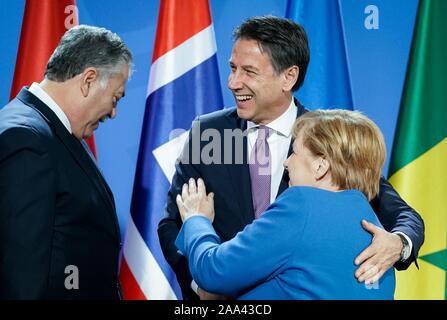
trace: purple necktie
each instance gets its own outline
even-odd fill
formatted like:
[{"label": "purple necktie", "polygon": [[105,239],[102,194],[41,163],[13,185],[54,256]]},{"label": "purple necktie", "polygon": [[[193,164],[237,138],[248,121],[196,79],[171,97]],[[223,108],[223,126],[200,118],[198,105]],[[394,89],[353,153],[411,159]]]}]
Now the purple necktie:
[{"label": "purple necktie", "polygon": [[271,161],[269,145],[267,141],[272,129],[262,125],[258,127],[258,136],[251,152],[249,163],[253,204],[255,214],[255,218],[259,218],[261,214],[270,205],[271,181]]}]

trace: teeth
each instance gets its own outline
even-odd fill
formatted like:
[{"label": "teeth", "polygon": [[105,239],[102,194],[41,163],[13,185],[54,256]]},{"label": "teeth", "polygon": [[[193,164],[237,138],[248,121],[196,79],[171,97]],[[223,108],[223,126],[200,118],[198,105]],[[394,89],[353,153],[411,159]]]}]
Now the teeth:
[{"label": "teeth", "polygon": [[236,99],[239,101],[246,101],[251,99],[253,97],[249,95],[238,95],[240,96],[236,96]]}]

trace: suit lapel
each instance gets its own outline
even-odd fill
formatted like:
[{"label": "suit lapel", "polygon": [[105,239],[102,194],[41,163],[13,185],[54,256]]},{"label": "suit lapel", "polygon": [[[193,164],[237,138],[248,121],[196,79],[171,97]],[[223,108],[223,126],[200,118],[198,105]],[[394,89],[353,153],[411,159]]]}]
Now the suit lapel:
[{"label": "suit lapel", "polygon": [[110,215],[116,230],[116,234],[120,236],[120,231],[117,219],[115,207],[111,196],[111,192],[106,182],[103,178],[97,167],[84,148],[79,140],[73,136],[64,128],[59,128],[56,130],[56,134],[65,146],[70,152],[79,165],[86,173],[86,174],[101,196],[104,202],[109,209]]},{"label": "suit lapel", "polygon": [[[236,143],[232,144],[232,148],[233,164],[224,166],[228,169],[230,178],[233,186],[234,198],[237,199],[240,209],[241,215],[245,224],[248,224],[252,222],[254,218],[254,212],[252,198],[251,182],[249,170],[247,151],[248,150],[247,143],[247,135],[243,134],[243,160],[242,164],[236,164],[236,154],[240,152],[240,150],[236,150]],[[244,133],[247,127],[247,123],[246,120],[241,119],[236,116],[236,129],[240,129]]]},{"label": "suit lapel", "polygon": [[[289,180],[290,180],[289,177],[288,173],[285,169],[283,172],[283,174],[276,197],[277,197],[284,191],[288,188]],[[292,147],[292,145],[294,140],[293,137],[292,137],[287,156],[288,158],[291,154],[293,150]]]},{"label": "suit lapel", "polygon": [[[277,197],[284,191],[288,188],[289,181],[289,177],[288,173],[284,170],[277,194]],[[304,114],[304,113],[308,112],[301,104],[297,99],[294,99],[295,104],[297,108],[297,118]],[[287,156],[288,158],[292,153],[293,149],[292,147],[294,140],[294,138],[292,137]]]},{"label": "suit lapel", "polygon": [[103,178],[96,165],[82,145],[80,141],[68,132],[67,130],[51,109],[50,109],[40,100],[30,93],[26,89],[22,89],[18,97],[21,101],[39,112],[47,123],[52,127],[54,132],[81,168],[86,174],[88,178],[98,191],[105,204],[108,208],[116,230],[116,234],[119,236],[120,234],[113,197],[111,192],[106,182]]}]

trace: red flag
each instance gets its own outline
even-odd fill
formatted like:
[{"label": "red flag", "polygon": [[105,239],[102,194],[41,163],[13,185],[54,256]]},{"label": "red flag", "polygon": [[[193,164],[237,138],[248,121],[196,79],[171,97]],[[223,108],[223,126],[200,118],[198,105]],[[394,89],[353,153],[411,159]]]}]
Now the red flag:
[{"label": "red flag", "polygon": [[[43,78],[47,62],[58,44],[60,39],[67,30],[78,24],[78,18],[75,0],[26,0],[25,9],[23,20],[20,40],[10,98],[13,99],[19,92],[23,86],[28,86],[35,82],[40,82]],[[96,150],[93,136],[86,141],[96,158]]]}]

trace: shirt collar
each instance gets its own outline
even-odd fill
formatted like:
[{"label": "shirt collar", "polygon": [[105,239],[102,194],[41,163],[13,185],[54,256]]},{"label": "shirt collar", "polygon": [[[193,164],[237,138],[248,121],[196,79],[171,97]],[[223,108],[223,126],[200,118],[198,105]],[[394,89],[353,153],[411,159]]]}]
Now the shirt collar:
[{"label": "shirt collar", "polygon": [[[291,135],[294,122],[295,122],[297,114],[297,108],[295,104],[293,97],[288,109],[284,113],[274,120],[268,124],[266,126],[272,129],[279,134],[284,135],[282,136],[288,137]],[[251,121],[247,121],[247,130],[260,126]]]},{"label": "shirt collar", "polygon": [[55,113],[58,118],[69,132],[72,133],[71,125],[66,115],[56,102],[42,89],[38,83],[35,82],[30,86],[31,87],[27,90],[33,94],[46,105]]}]

